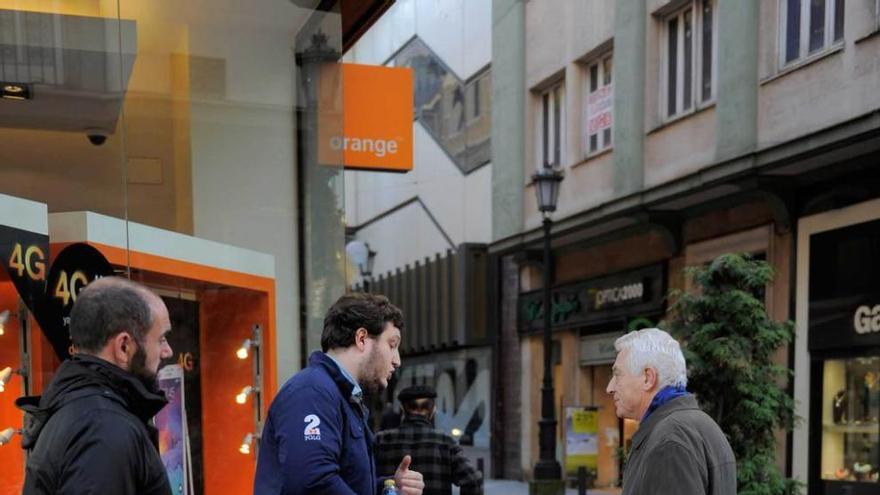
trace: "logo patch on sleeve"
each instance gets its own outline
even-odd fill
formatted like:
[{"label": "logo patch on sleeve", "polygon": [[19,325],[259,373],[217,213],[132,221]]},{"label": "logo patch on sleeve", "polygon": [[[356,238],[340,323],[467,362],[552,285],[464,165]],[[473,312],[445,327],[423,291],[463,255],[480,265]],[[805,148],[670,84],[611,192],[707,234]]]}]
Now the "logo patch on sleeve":
[{"label": "logo patch on sleeve", "polygon": [[312,414],[305,416],[304,421],[307,424],[304,430],[304,441],[317,441],[321,440],[321,436],[319,427],[320,423],[319,416]]}]

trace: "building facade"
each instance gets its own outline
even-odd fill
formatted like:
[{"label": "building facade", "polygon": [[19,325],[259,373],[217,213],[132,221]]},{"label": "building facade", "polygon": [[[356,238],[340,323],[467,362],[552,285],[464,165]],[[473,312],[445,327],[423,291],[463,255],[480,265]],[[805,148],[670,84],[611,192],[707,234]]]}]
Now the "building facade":
[{"label": "building facade", "polygon": [[[552,233],[554,367],[559,459],[563,461],[573,424],[566,410],[594,412],[596,486],[615,487],[620,481],[620,457],[637,425],[617,420],[606,389],[614,356],[613,340],[628,330],[655,324],[665,316],[667,291],[690,287],[682,268],[707,262],[726,252],[748,252],[769,262],[776,274],[765,301],[772,318],[798,320],[799,338],[777,358],[796,372],[789,387],[804,420],[793,434],[778,434],[778,465],[783,472],[809,483],[809,493],[867,493],[875,488],[878,451],[876,368],[872,294],[866,283],[824,292],[807,281],[823,262],[799,262],[809,242],[826,251],[837,241],[818,241],[817,233],[846,224],[827,220],[853,208],[849,223],[867,222],[840,235],[870,252],[876,229],[865,210],[876,210],[880,124],[880,66],[879,7],[876,2],[676,0],[527,2],[496,0],[493,4],[493,100],[496,114],[504,112],[506,133],[493,132],[493,204],[495,211],[490,257],[493,326],[498,330],[496,369],[511,370],[497,387],[496,431],[516,432],[512,440],[495,444],[496,476],[529,478],[537,458],[543,352],[540,336],[541,222],[529,176],[544,166],[564,171]],[[858,293],[860,303],[846,309],[849,323],[814,323],[816,303]],[[823,422],[822,417],[839,391],[860,409],[857,419]],[[823,347],[824,338],[813,335],[836,335],[844,349]],[[841,264],[851,260],[837,251]]]}]

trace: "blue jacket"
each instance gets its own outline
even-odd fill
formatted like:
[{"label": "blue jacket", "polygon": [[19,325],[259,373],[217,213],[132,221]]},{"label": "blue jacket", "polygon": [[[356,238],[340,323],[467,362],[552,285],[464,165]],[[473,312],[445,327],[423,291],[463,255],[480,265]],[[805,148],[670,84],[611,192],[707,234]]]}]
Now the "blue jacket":
[{"label": "blue jacket", "polygon": [[285,383],[271,404],[261,438],[254,487],[254,495],[313,495],[317,494],[340,495],[371,495],[379,491],[374,459],[372,451],[373,437],[368,425],[366,411],[350,399],[354,385],[344,377],[335,362],[322,352],[314,352],[309,359],[309,365]]}]

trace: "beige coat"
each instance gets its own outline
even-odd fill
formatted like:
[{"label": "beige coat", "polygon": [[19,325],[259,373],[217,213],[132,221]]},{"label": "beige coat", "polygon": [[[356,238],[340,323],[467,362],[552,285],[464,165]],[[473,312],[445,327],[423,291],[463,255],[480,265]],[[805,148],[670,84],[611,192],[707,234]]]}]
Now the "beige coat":
[{"label": "beige coat", "polygon": [[659,407],[641,425],[633,437],[631,450],[624,473],[623,495],[735,495],[737,486],[736,477],[736,461],[732,450],[725,436],[713,419],[700,410],[695,399],[691,394],[673,399]]}]

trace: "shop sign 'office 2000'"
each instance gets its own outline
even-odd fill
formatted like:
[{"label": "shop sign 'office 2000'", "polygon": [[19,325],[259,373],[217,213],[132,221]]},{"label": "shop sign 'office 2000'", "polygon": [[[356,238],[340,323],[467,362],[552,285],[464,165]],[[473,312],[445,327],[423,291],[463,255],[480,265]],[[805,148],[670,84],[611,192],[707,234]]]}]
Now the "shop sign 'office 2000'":
[{"label": "shop sign 'office 2000'", "polygon": [[[637,314],[649,314],[663,309],[664,271],[662,263],[573,284],[560,285],[554,288],[551,295],[552,305],[552,322],[554,327],[570,327],[580,325],[601,323]],[[543,324],[543,294],[541,289],[521,295],[519,302],[520,330],[524,332],[539,331]]]}]

